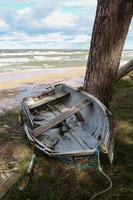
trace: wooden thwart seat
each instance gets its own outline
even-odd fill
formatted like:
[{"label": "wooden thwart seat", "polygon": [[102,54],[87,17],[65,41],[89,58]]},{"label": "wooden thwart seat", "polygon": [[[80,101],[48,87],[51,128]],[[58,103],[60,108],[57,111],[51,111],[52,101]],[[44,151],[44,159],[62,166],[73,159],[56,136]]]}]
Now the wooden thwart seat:
[{"label": "wooden thwart seat", "polygon": [[32,109],[40,106],[44,104],[50,103],[56,100],[60,99],[69,95],[71,94],[69,93],[60,93],[62,92],[58,93],[56,95],[56,93],[53,95],[46,97],[45,98],[45,99],[40,100],[37,102],[35,102],[35,104],[27,106],[30,108],[28,109]]},{"label": "wooden thwart seat", "polygon": [[74,106],[70,108],[66,111],[62,113],[58,116],[56,117],[52,120],[46,124],[38,127],[37,128],[33,130],[33,136],[36,137],[45,132],[51,128],[57,125],[62,122],[69,117],[74,114],[78,113],[78,116],[80,111],[80,110],[87,106],[88,105],[92,103],[90,101],[86,99],[76,106]]}]

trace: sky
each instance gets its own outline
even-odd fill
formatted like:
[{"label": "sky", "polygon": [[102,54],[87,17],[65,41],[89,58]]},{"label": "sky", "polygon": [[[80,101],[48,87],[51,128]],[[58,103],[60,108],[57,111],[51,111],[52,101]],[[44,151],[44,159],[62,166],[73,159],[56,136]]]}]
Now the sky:
[{"label": "sky", "polygon": [[[89,49],[90,42],[93,25],[95,16],[97,1],[95,0],[0,0],[0,48],[3,49],[66,49]],[[124,49],[133,49],[133,19],[129,30]]]}]

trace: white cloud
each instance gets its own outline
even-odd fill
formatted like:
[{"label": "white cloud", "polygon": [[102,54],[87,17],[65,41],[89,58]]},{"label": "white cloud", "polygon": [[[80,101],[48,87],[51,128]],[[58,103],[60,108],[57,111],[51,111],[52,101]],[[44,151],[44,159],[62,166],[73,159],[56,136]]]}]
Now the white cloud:
[{"label": "white cloud", "polygon": [[22,33],[18,32],[13,32],[9,34],[7,34],[5,35],[0,37],[0,41],[2,42],[6,41],[10,41],[15,43],[16,42],[23,42],[28,44],[29,43],[55,43],[53,42],[61,43],[65,41],[65,36],[61,33],[60,32],[56,33],[40,34],[31,35],[21,32]]},{"label": "white cloud", "polygon": [[61,43],[65,41],[65,37],[62,33],[58,32],[59,33],[50,33],[46,35],[43,36],[43,41],[48,42],[52,42],[53,43],[58,42],[56,43]]},{"label": "white cloud", "polygon": [[54,33],[42,34],[30,35],[23,33],[13,33],[11,36],[12,39],[14,40],[14,39],[23,41],[29,43],[54,43],[56,41],[58,43],[64,42],[65,38],[64,35],[62,35],[59,31],[58,33]]},{"label": "white cloud", "polygon": [[[88,32],[88,26],[89,24],[88,19],[88,15],[86,18],[82,15],[74,13],[70,8],[67,12],[63,6],[61,6],[61,2],[64,2],[65,7],[65,3],[70,2],[69,0],[60,0],[55,2],[55,0],[40,0],[37,4],[35,0],[34,2],[36,3],[29,5],[25,4],[25,7],[20,9],[20,8],[16,10],[9,9],[6,15],[4,14],[5,21],[7,21],[10,25],[10,31],[22,32],[22,31],[28,34],[33,33],[37,33],[35,34],[42,33],[51,32],[61,31],[67,34],[78,34]],[[79,4],[83,1],[78,0],[78,4]],[[86,26],[86,21],[88,22]],[[72,0],[73,4],[74,0]],[[75,1],[75,4],[77,1],[75,0]]]},{"label": "white cloud", "polygon": [[96,6],[97,4],[97,0],[70,0],[72,1],[68,0],[64,0],[60,2],[61,5],[70,6],[71,7],[76,6],[80,6],[78,7],[83,6]]},{"label": "white cloud", "polygon": [[54,27],[58,28],[69,27],[74,27],[76,22],[77,19],[78,21],[78,17],[73,14],[69,13],[62,12],[64,11],[60,9],[57,10],[53,12],[52,13],[52,14],[48,16],[40,22],[45,26]]},{"label": "white cloud", "polygon": [[29,7],[25,7],[27,8],[17,10],[16,15],[16,19],[18,20],[26,17],[30,17],[32,13],[32,9]]},{"label": "white cloud", "polygon": [[[32,0],[6,0],[7,7],[2,7],[3,4],[0,3],[1,7],[0,18],[0,38],[1,48],[18,48],[88,48],[89,43],[93,25],[94,21],[97,0],[38,0],[40,1]],[[132,44],[133,20],[130,26],[128,37],[125,44],[126,48],[133,48]],[[18,1],[20,3],[18,8],[12,3]],[[7,1],[10,5],[8,7]],[[0,1],[5,2],[5,0]]]},{"label": "white cloud", "polygon": [[84,34],[78,35],[77,35],[67,42],[72,43],[78,43],[76,44],[81,43],[88,43],[91,38],[90,36]]},{"label": "white cloud", "polygon": [[0,19],[0,32],[4,32],[8,30],[9,29],[9,25],[2,19]]},{"label": "white cloud", "polygon": [[23,47],[30,48],[42,48],[46,49],[49,48],[53,49],[58,48],[56,49],[65,48],[72,48],[74,43],[75,44],[77,45],[86,42],[87,46],[88,44],[88,38],[90,38],[86,35],[67,35],[60,32],[56,33],[40,34],[30,35],[22,32],[16,33],[18,32],[13,32],[11,33],[0,37],[1,48],[7,48],[8,45],[8,48],[12,48],[12,46],[18,48],[25,48]]}]

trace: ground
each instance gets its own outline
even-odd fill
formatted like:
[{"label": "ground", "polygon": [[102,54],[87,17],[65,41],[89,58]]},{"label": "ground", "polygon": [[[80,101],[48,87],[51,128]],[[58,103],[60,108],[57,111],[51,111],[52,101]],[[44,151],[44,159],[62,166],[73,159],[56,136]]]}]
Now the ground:
[{"label": "ground", "polygon": [[[51,200],[88,200],[92,195],[108,186],[108,181],[99,173],[97,169],[81,169],[75,168],[56,160],[53,160],[36,151],[37,155],[35,162],[33,173],[27,186],[24,191],[20,191],[19,188],[25,178],[25,170],[31,156],[33,149],[29,143],[23,131],[23,129],[18,123],[18,111],[14,110],[6,113],[0,120],[0,148],[1,158],[0,162],[4,161],[15,160],[19,161],[18,169],[22,174],[20,178],[4,197],[3,200]],[[113,115],[112,123],[113,125],[112,130],[115,140],[115,153],[113,165],[111,165],[102,158],[102,165],[104,170],[109,176],[112,179],[113,185],[112,189],[108,192],[99,196],[95,199],[102,200],[133,200],[133,153],[133,85],[132,75],[126,79],[120,80],[115,86],[115,91],[110,110]],[[18,135],[18,138],[13,137]]]}]

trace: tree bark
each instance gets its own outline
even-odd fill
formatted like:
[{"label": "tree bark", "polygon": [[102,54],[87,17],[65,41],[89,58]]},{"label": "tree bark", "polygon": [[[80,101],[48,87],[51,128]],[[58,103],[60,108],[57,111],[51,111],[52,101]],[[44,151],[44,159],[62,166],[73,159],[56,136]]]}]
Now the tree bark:
[{"label": "tree bark", "polygon": [[129,0],[98,0],[98,2],[95,21],[94,24],[91,43],[90,48],[85,78],[83,88],[86,91],[97,97],[100,100],[107,106],[108,106],[112,96],[113,92],[113,83],[115,82],[116,78],[122,51],[131,20],[133,12],[133,1]]},{"label": "tree bark", "polygon": [[117,82],[119,80],[126,75],[131,71],[133,70],[133,59],[131,60],[120,68],[119,69],[117,75],[117,80],[116,78]]}]

